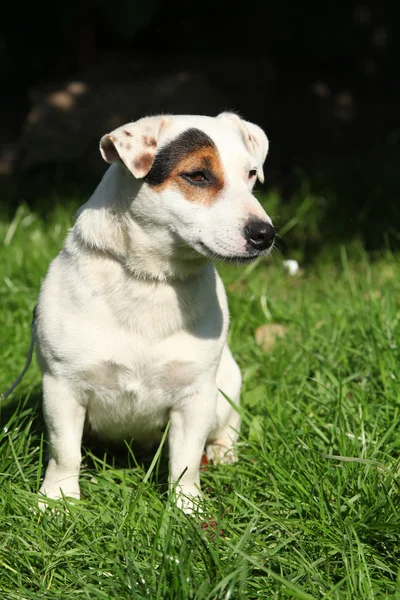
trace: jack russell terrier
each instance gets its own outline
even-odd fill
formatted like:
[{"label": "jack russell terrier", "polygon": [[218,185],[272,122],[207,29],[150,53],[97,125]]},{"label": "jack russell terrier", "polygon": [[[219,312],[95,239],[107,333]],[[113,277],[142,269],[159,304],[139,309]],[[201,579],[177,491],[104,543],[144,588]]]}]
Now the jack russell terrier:
[{"label": "jack russell terrier", "polygon": [[40,291],[35,328],[38,359],[43,375],[43,406],[48,435],[50,457],[40,493],[49,498],[80,497],[79,478],[82,434],[85,426],[107,441],[132,440],[147,444],[160,439],[169,421],[170,486],[176,488],[178,505],[189,513],[197,506],[200,492],[199,466],[204,448],[209,458],[223,463],[235,461],[235,446],[240,426],[239,412],[232,407],[240,402],[241,373],[226,343],[229,315],[225,291],[212,260],[244,265],[270,252],[276,235],[271,220],[251,192],[257,178],[263,182],[263,165],[268,149],[268,140],[261,128],[230,113],[222,113],[218,117],[165,115],[146,118],[119,128],[101,138],[100,152],[110,166],[91,198],[80,209],[63,249],[52,263]]}]

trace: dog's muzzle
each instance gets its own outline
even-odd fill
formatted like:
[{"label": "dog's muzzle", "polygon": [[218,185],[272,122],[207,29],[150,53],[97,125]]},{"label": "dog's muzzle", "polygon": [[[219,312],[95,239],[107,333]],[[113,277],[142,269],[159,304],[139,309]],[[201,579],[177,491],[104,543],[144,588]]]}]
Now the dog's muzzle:
[{"label": "dog's muzzle", "polygon": [[247,249],[260,252],[266,250],[272,246],[275,238],[275,228],[268,222],[258,219],[252,219],[247,222],[244,228],[244,237],[247,243]]}]

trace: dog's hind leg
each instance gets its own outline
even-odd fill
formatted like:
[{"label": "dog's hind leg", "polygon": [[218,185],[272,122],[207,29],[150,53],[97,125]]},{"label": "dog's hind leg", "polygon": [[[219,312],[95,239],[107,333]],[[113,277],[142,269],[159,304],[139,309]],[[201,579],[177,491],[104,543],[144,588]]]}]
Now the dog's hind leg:
[{"label": "dog's hind leg", "polygon": [[241,374],[238,366],[232,355],[227,344],[224,348],[217,374],[217,385],[219,389],[217,405],[216,420],[208,437],[206,449],[207,457],[214,462],[227,463],[236,462],[235,445],[240,427],[240,415],[231,405],[227,400],[224,394],[235,404],[239,406],[240,402],[241,380]]},{"label": "dog's hind leg", "polygon": [[[81,444],[85,415],[85,409],[65,379],[56,378],[46,373],[43,379],[43,410],[47,428],[50,456],[44,480],[40,489],[40,494],[49,498],[56,499],[65,496],[80,499],[79,481],[78,481],[81,459]],[[39,504],[42,510],[46,507],[45,500]]]}]

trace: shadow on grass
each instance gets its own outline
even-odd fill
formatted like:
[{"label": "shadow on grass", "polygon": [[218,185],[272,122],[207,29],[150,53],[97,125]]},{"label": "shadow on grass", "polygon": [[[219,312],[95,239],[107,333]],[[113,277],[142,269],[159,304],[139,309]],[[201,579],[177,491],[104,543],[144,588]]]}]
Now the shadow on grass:
[{"label": "shadow on grass", "polygon": [[[32,434],[36,434],[40,436],[40,434],[44,427],[44,421],[41,408],[42,398],[42,392],[41,387],[37,386],[32,389],[29,393],[22,395],[17,392],[12,394],[9,398],[0,402],[0,428],[7,428],[17,420],[23,416],[25,421],[28,418],[33,418],[33,426],[31,429]],[[19,420],[18,427],[21,427],[21,422]]]},{"label": "shadow on grass", "polygon": [[[97,472],[99,469],[110,468],[117,472],[119,470],[124,471],[128,469],[139,469],[146,472],[150,469],[158,447],[157,443],[151,447],[144,447],[138,444],[133,440],[120,443],[120,444],[104,441],[92,435],[85,433],[83,437],[82,447],[83,459],[82,464],[90,471]],[[155,472],[155,483],[160,486],[161,492],[166,492],[168,488],[168,452],[167,445],[164,444]]]}]

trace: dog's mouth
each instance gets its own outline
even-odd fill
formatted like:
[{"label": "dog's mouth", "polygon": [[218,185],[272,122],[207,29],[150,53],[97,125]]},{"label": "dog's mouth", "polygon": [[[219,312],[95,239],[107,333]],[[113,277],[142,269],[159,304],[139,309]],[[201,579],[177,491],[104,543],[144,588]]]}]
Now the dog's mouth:
[{"label": "dog's mouth", "polygon": [[198,251],[199,251],[210,259],[237,265],[251,263],[257,258],[266,254],[265,252],[260,253],[237,255],[225,255],[217,253],[209,248],[202,242],[199,241],[197,245],[198,245]]}]

